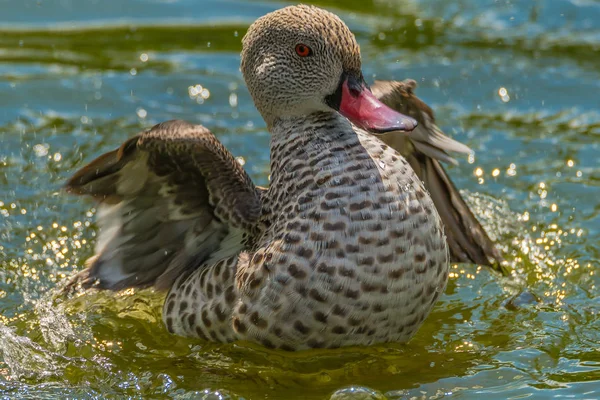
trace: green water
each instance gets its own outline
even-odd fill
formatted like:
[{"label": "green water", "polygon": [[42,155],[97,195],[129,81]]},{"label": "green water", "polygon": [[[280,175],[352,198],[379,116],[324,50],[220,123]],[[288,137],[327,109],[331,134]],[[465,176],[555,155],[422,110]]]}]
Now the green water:
[{"label": "green water", "polygon": [[[162,295],[152,292],[84,293],[64,302],[56,299],[53,291],[92,254],[96,231],[93,202],[61,193],[61,185],[78,167],[142,129],[165,119],[180,118],[208,125],[235,155],[243,157],[256,184],[268,184],[268,134],[248,95],[238,69],[241,37],[253,19],[285,3],[204,0],[0,0],[0,398],[72,398],[325,399],[484,398],[489,399],[600,398],[600,1],[588,0],[466,0],[314,1],[336,12],[351,26],[361,44],[366,79],[417,79],[419,95],[435,108],[441,128],[476,151],[476,157],[448,170],[509,260],[515,277],[503,279],[484,268],[468,265],[455,266],[448,288],[421,330],[409,344],[291,354],[269,351],[248,344],[220,345],[169,336],[160,319]],[[199,97],[190,88],[197,84],[209,90]]]}]

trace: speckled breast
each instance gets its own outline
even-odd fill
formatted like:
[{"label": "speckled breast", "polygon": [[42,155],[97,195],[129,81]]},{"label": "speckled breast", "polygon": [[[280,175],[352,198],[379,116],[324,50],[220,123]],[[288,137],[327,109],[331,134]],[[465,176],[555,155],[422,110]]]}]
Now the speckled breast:
[{"label": "speckled breast", "polygon": [[445,287],[448,274],[448,251],[440,220],[428,193],[405,160],[377,138],[346,124],[347,130],[329,132],[325,122],[300,135],[293,127],[272,144],[272,183],[266,206],[265,223],[268,227],[247,268],[238,270],[238,283],[241,293],[240,306],[233,313],[234,327],[243,327],[241,337],[259,341],[273,347],[292,349],[365,345],[380,342],[408,340],[416,331]]}]

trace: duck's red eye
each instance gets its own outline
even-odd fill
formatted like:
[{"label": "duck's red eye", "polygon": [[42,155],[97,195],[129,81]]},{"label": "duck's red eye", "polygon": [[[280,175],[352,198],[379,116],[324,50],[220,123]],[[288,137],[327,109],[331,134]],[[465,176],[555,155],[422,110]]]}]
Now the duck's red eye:
[{"label": "duck's red eye", "polygon": [[312,55],[312,49],[306,45],[302,44],[297,44],[295,48],[296,53],[301,57],[306,57]]}]

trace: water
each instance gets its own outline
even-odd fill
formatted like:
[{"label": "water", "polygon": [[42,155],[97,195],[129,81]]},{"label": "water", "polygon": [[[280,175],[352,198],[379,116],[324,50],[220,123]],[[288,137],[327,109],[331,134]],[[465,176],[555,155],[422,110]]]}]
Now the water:
[{"label": "water", "polygon": [[486,227],[507,253],[516,278],[502,278],[485,269],[463,264],[455,267],[446,293],[415,338],[409,344],[291,354],[269,351],[249,344],[217,345],[170,336],[160,322],[161,295],[151,292],[85,293],[65,302],[55,298],[53,290],[92,254],[96,231],[93,202],[61,193],[61,184],[77,169],[99,154],[112,149],[139,130],[166,119],[181,118],[207,125],[245,165],[257,184],[268,184],[268,134],[246,91],[238,69],[241,37],[253,19],[285,4],[277,2],[162,0],[0,0],[0,397],[4,398],[299,398],[369,399],[438,398],[600,398],[600,201],[600,69],[600,2],[591,0],[465,1],[314,1],[338,13],[354,30],[362,47],[367,80],[415,78],[419,83],[418,94],[434,107],[442,129],[476,150],[476,156],[448,169]]}]

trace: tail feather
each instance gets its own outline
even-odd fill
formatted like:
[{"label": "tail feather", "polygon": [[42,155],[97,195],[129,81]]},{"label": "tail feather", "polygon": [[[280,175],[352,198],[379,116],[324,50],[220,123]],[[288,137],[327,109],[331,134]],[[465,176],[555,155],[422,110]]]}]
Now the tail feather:
[{"label": "tail feather", "polygon": [[459,262],[468,262],[490,266],[494,263],[502,263],[504,259],[470,209],[438,160],[425,157],[420,161],[422,173],[421,177],[429,191],[440,216],[446,228],[447,239],[452,259]]}]

